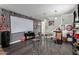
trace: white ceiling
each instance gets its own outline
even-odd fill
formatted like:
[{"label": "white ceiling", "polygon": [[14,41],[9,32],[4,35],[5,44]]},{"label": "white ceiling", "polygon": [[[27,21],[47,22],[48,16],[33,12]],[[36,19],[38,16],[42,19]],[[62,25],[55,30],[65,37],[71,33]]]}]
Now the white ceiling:
[{"label": "white ceiling", "polygon": [[[13,11],[19,13],[23,14],[27,16],[33,17],[37,19],[41,19],[41,18],[53,16],[67,14],[68,13],[72,13],[74,9],[76,6],[75,4],[9,4],[5,5],[7,4],[2,4],[1,6],[0,4],[0,8],[5,8],[5,9]],[[56,9],[57,12],[55,12]]]}]

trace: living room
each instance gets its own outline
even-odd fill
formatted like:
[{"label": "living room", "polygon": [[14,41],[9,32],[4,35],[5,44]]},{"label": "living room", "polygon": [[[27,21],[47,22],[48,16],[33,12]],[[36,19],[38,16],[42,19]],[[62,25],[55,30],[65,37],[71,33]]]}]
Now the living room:
[{"label": "living room", "polygon": [[[34,55],[32,54],[37,55],[43,55],[41,54],[47,55],[62,54],[60,55],[64,54],[67,55],[67,54],[71,55],[72,54],[78,54],[77,51],[74,51],[74,48],[76,47],[72,48],[72,45],[76,46],[76,45],[78,46],[79,41],[78,42],[79,35],[79,31],[78,33],[79,27],[79,18],[78,20],[79,12],[79,5],[75,4],[43,4],[45,5],[41,4],[13,4],[7,5],[9,4],[2,4],[4,5],[0,5],[0,38],[1,38],[0,42],[1,48],[4,52],[5,53],[1,52],[4,54],[8,55],[12,54],[16,55],[20,54],[21,56],[21,54],[30,55],[28,54]],[[60,51],[58,53],[53,51],[52,50],[54,49],[55,50],[55,48],[53,47],[51,47],[51,50],[52,52],[49,52],[50,50],[50,46],[54,46],[53,45],[53,42],[56,46],[55,45],[56,49],[61,49],[60,48],[60,46],[62,50],[63,49],[62,46],[66,48],[66,45],[68,45],[67,49],[68,48],[69,50],[69,46],[70,48],[71,49],[66,52],[64,49],[62,53],[62,51],[57,50],[55,51]],[[44,47],[45,50],[46,48],[45,52],[42,53]],[[74,52],[69,52],[71,53],[67,52],[70,51],[71,50]],[[17,52],[15,51],[20,50]],[[67,44],[62,44],[65,43]],[[77,48],[75,49],[78,49],[78,47]],[[58,46],[59,48],[57,48]],[[39,47],[40,46],[42,47]],[[26,50],[28,51],[25,51]],[[28,52],[29,51],[31,52]]]}]

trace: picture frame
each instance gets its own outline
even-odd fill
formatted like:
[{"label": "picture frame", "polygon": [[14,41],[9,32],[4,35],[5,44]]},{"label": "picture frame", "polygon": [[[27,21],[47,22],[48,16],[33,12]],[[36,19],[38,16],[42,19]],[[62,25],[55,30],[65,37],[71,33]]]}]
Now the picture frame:
[{"label": "picture frame", "polygon": [[54,25],[54,21],[50,21],[48,22],[49,26]]}]

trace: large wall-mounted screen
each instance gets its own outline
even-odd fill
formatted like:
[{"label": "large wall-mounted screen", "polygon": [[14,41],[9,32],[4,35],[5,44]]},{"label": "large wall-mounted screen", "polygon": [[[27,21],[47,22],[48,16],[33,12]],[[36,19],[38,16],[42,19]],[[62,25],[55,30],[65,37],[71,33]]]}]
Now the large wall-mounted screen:
[{"label": "large wall-mounted screen", "polygon": [[26,19],[18,17],[12,16],[10,16],[11,22],[11,33],[24,32],[33,31],[33,20]]}]

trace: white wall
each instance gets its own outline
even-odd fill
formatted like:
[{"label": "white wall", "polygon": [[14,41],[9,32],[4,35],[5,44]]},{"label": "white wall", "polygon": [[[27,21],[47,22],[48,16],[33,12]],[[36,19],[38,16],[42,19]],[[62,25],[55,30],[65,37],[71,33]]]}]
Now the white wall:
[{"label": "white wall", "polygon": [[[56,17],[50,17],[50,20],[47,19],[46,24],[46,33],[51,33],[54,29],[58,28],[61,24],[61,17],[57,17],[57,19],[54,18]],[[48,23],[51,19],[51,21],[54,20],[54,25],[49,26],[49,23]]]},{"label": "white wall", "polygon": [[71,14],[65,15],[62,16],[62,23],[63,25],[68,24],[73,24],[74,17],[72,13]]},{"label": "white wall", "polygon": [[21,40],[24,35],[24,33],[22,32],[18,32],[20,33],[11,33],[11,37],[10,44],[13,44],[21,41]]},{"label": "white wall", "polygon": [[[49,20],[47,18],[45,26],[46,31],[44,32],[49,33],[50,33],[54,30],[59,27],[63,24],[64,25],[69,24],[73,24],[73,18],[74,20],[73,15],[71,12],[71,14],[67,14],[60,16],[56,17],[58,18],[56,20],[55,17],[50,17],[50,20],[54,20],[55,21],[54,25],[49,26],[48,24]],[[63,21],[62,19],[63,17]]]}]

